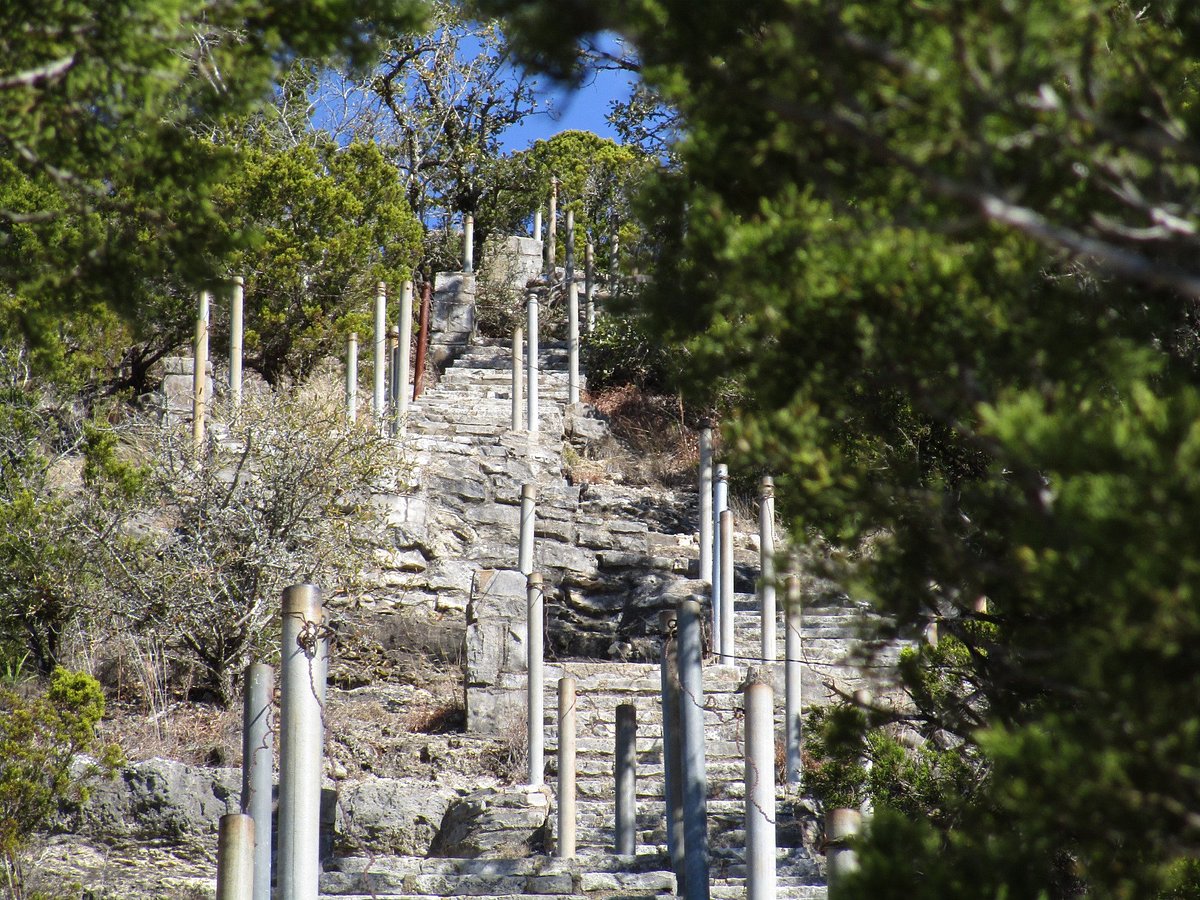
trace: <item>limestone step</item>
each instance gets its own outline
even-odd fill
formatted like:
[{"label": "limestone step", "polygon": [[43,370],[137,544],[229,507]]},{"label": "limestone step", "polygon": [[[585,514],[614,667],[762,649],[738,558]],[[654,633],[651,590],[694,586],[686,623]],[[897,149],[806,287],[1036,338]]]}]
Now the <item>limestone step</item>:
[{"label": "limestone step", "polygon": [[[775,896],[779,900],[828,900],[828,890],[824,884],[787,883],[780,878],[777,882]],[[744,879],[711,880],[709,894],[710,900],[745,900],[746,888]]]},{"label": "limestone step", "polygon": [[421,857],[383,855],[338,857],[326,862],[326,871],[348,874],[364,872],[386,872],[395,876],[412,875],[503,875],[558,874],[564,872],[651,872],[663,870],[667,862],[666,857],[655,852],[634,856],[615,857],[609,854],[562,859],[540,855],[516,858]]},{"label": "limestone step", "polygon": [[617,892],[627,896],[648,897],[673,894],[675,890],[675,875],[664,871],[632,872],[610,867],[603,871],[593,871],[571,861],[539,857],[532,859],[548,863],[543,866],[529,867],[527,871],[497,872],[477,871],[405,872],[378,866],[365,867],[357,871],[327,871],[320,876],[319,888],[322,895],[341,896],[349,895],[451,897],[455,896],[490,897],[573,896]]}]

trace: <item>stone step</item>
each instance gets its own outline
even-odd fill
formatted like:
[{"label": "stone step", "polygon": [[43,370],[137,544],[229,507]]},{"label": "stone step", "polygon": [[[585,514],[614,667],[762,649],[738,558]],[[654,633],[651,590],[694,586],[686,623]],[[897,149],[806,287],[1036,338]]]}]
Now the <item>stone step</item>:
[{"label": "stone step", "polygon": [[498,897],[565,896],[617,892],[627,896],[652,897],[660,894],[671,895],[675,890],[675,875],[665,871],[631,872],[618,870],[592,871],[562,859],[558,864],[507,873],[450,871],[413,873],[372,866],[356,871],[327,871],[320,877],[319,888],[322,895],[339,896],[356,895],[426,897]]},{"label": "stone step", "polygon": [[[775,894],[776,900],[828,900],[828,888],[823,884],[777,884]],[[746,890],[744,879],[730,879],[710,881],[709,900],[745,900]]]},{"label": "stone step", "polygon": [[[502,896],[509,900],[569,900],[577,900],[582,896],[592,896],[610,900],[622,900],[626,898],[633,900],[655,897],[674,897],[674,891],[642,891],[630,889],[616,891],[600,886],[588,891],[557,893],[553,892],[526,894],[486,894],[476,895],[482,899],[491,896]],[[395,900],[428,900],[432,897],[454,895],[419,894],[397,891],[378,890],[371,892],[358,892],[352,891],[342,892],[328,891],[322,886],[318,897],[342,900],[377,900],[383,896]]]},{"label": "stone step", "polygon": [[650,872],[663,870],[668,864],[667,857],[657,853],[650,853],[632,857],[617,857],[607,854],[571,859],[562,859],[540,855],[516,858],[464,858],[392,856],[386,855],[336,857],[325,864],[326,871],[350,874],[369,871],[386,872],[397,876],[410,875],[504,875],[557,874],[564,872]]}]

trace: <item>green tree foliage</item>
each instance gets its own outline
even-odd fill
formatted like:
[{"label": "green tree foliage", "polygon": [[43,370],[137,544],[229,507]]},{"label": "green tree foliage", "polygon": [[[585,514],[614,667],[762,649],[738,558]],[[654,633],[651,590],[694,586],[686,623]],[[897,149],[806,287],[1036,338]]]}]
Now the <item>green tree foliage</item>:
[{"label": "green tree foliage", "polygon": [[243,239],[241,234],[219,227],[213,191],[229,175],[234,160],[231,152],[214,152],[205,137],[223,116],[244,114],[269,100],[276,81],[296,57],[341,59],[353,66],[369,62],[378,42],[417,26],[424,8],[415,0],[309,0],[284,6],[202,0],[18,0],[0,7],[0,255],[21,262],[0,273],[0,297],[24,332],[40,343],[53,342],[60,312],[101,302],[126,312],[136,309],[142,297],[140,286],[169,271],[193,286],[220,274],[223,253]]},{"label": "green tree foliage", "polygon": [[[105,701],[99,684],[88,674],[55,668],[43,693],[31,697],[7,687],[0,689],[0,857],[4,861],[10,892],[20,897],[19,853],[32,833],[59,809],[60,803],[86,800],[88,781],[101,774],[111,772],[121,761],[117,747],[98,743],[95,727],[104,715]],[[97,762],[81,766],[76,756],[87,753],[99,757]]]},{"label": "green tree foliage", "polygon": [[629,314],[615,315],[602,314],[597,318],[594,329],[585,338],[581,350],[588,374],[589,389],[596,390],[628,384],[655,392],[670,392],[679,378],[681,362],[679,356],[670,354],[663,344],[655,340],[637,316]]},{"label": "green tree foliage", "polygon": [[688,349],[698,395],[732,374],[740,387],[723,427],[740,462],[779,473],[780,508],[790,511],[798,537],[816,530],[852,551],[872,545],[846,583],[908,624],[939,618],[942,633],[958,639],[961,688],[928,694],[925,715],[982,760],[987,778],[938,821],[881,813],[864,848],[862,874],[845,888],[845,897],[1064,897],[1084,884],[1091,897],[1149,896],[1200,850],[1200,783],[1193,777],[1200,727],[1192,699],[1200,685],[1195,553],[1197,380],[1194,299],[1200,292],[1196,51],[1200,9],[1189,3],[1131,4],[1068,0],[1038,4],[779,1],[754,5],[653,0],[576,5],[489,0],[487,9],[506,12],[526,54],[551,72],[572,75],[575,38],[611,28],[635,45],[647,80],[681,115],[680,174],[661,177],[644,195],[646,227],[662,239],[649,308],[659,334]]},{"label": "green tree foliage", "polygon": [[[406,201],[402,184],[395,170],[373,144],[353,143],[342,149],[328,140],[277,149],[253,146],[246,148],[238,174],[215,192],[216,206],[235,229],[257,232],[255,246],[229,256],[230,272],[245,274],[245,344],[248,363],[274,383],[283,375],[296,376],[308,373],[323,355],[341,355],[347,332],[369,333],[376,282],[383,281],[398,291],[400,282],[411,276],[420,252],[421,230]],[[228,332],[222,326],[213,333],[218,340]]]},{"label": "green tree foliage", "polygon": [[333,72],[321,80],[316,94],[323,109],[320,125],[339,141],[350,137],[375,142],[397,170],[411,206],[427,229],[421,268],[427,273],[461,265],[461,241],[451,230],[466,212],[474,215],[478,251],[523,188],[521,173],[505,164],[499,140],[504,131],[541,111],[533,79],[513,66],[504,36],[495,20],[471,16],[465,5],[454,0],[431,0],[429,30],[388,40],[370,72],[360,75]]},{"label": "green tree foliage", "polygon": [[5,382],[0,390],[0,530],[0,661],[6,671],[19,671],[25,664],[46,676],[58,660],[64,634],[74,622],[83,603],[87,583],[84,550],[71,523],[76,504],[58,487],[71,479],[72,468],[66,457],[79,451],[83,439],[52,414],[60,411],[17,380],[21,373],[11,360],[0,357],[0,370]]},{"label": "green tree foliage", "polygon": [[[525,173],[525,190],[530,209],[545,204],[551,190],[551,178],[559,179],[558,207],[561,218],[569,208],[575,212],[577,265],[582,265],[582,248],[587,239],[595,242],[600,261],[605,261],[613,233],[624,226],[622,243],[628,252],[634,245],[633,223],[629,221],[629,201],[635,186],[651,169],[650,160],[637,150],[584,131],[564,131],[547,140],[538,140],[527,150],[514,155],[511,164]],[[559,253],[565,253],[564,242],[559,238]]]}]

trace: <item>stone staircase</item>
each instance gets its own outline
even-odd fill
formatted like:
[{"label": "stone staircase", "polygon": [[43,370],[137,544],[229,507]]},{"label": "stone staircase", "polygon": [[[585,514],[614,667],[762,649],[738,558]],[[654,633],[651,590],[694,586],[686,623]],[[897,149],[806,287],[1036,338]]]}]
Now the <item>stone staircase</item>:
[{"label": "stone staircase", "polygon": [[[424,584],[444,610],[466,604],[481,571],[515,569],[521,483],[538,485],[535,566],[555,589],[547,598],[546,733],[546,782],[554,787],[557,773],[557,680],[567,674],[577,680],[577,859],[436,859],[413,857],[343,857],[327,861],[320,891],[328,897],[560,897],[647,898],[676,893],[665,845],[660,684],[657,612],[673,598],[709,591],[705,583],[687,579],[696,570],[695,495],[613,485],[570,485],[561,464],[566,443],[595,433],[595,422],[567,408],[566,352],[562,344],[544,344],[540,351],[541,430],[535,437],[511,429],[511,377],[508,345],[482,342],[467,349],[412,408],[406,428],[426,506],[423,533],[414,542],[438,570]],[[740,684],[760,651],[756,596],[745,590],[735,597],[737,666],[706,665],[704,673],[711,891],[714,900],[744,897],[744,766]],[[863,686],[879,690],[880,679],[894,664],[900,645],[885,647],[866,664],[849,656],[870,614],[843,598],[829,594],[804,611],[802,680],[806,703],[822,703]],[[815,851],[820,832],[813,809],[796,791],[777,787],[778,895],[789,900],[825,898],[821,861]],[[625,702],[637,707],[637,852],[632,858],[613,855],[615,709]],[[738,532],[735,555],[743,589],[757,572],[756,534]],[[782,664],[777,664],[775,701],[778,724],[784,701]],[[583,645],[588,660],[560,658]],[[783,659],[784,626],[780,615],[778,658]]]}]

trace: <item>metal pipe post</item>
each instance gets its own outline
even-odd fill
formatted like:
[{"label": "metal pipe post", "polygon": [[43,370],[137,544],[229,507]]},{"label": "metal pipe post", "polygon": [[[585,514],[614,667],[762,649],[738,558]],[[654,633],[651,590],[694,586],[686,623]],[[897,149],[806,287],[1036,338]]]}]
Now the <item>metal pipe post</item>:
[{"label": "metal pipe post", "polygon": [[390,418],[390,430],[393,435],[398,434],[399,422],[400,368],[399,327],[394,327],[389,330],[388,346],[389,367],[388,406]]},{"label": "metal pipe post", "polygon": [[396,415],[399,426],[402,430],[406,423],[410,396],[410,368],[413,296],[413,284],[411,280],[407,280],[402,283],[399,319],[399,358],[397,366],[399,378],[399,384],[396,402]]},{"label": "metal pipe post", "polygon": [[576,853],[576,684],[574,677],[564,676],[558,682],[559,725],[558,730],[558,827],[557,856],[561,858],[573,858]]},{"label": "metal pipe post", "polygon": [[534,534],[536,512],[535,507],[536,486],[525,482],[521,487],[520,499],[519,548],[518,569],[523,575],[530,576],[533,570]]},{"label": "metal pipe post", "polygon": [[209,340],[210,295],[208,291],[200,291],[198,298],[198,311],[195,330],[193,376],[193,448],[197,455],[201,452],[205,441],[206,419],[206,377],[208,360]]},{"label": "metal pipe post", "polygon": [[542,240],[542,209],[540,205],[534,214],[532,233],[532,237],[538,240]]},{"label": "metal pipe post", "polygon": [[351,332],[347,339],[347,346],[345,380],[346,412],[348,421],[352,424],[356,422],[357,406],[357,381],[358,359],[358,336],[356,332]]},{"label": "metal pipe post", "polygon": [[414,401],[419,398],[424,389],[426,353],[429,341],[429,333],[432,297],[432,283],[427,281],[423,285],[418,321],[418,333],[413,379],[413,392],[412,396]]},{"label": "metal pipe post", "polygon": [[[861,709],[865,715],[869,713],[874,704],[873,693],[869,690],[861,688],[854,691],[853,696],[853,703]],[[869,745],[864,737],[859,756],[860,764],[869,779],[870,774],[873,767],[873,761],[869,751]],[[862,818],[869,819],[873,813],[873,802],[869,794],[864,792],[859,808]]]},{"label": "metal pipe post", "polygon": [[719,528],[721,552],[720,559],[721,568],[720,581],[720,608],[718,620],[720,629],[719,654],[721,665],[734,665],[736,655],[734,621],[734,583],[733,514],[731,510],[725,509],[720,513]]},{"label": "metal pipe post", "polygon": [[558,180],[556,176],[551,178],[551,192],[549,200],[548,229],[545,243],[546,263],[546,280],[548,285],[552,285],[554,281],[556,272],[556,242],[557,220]]},{"label": "metal pipe post", "polygon": [[473,250],[474,232],[474,222],[473,215],[467,214],[464,218],[464,261],[463,272],[469,274],[474,272],[474,254]]},{"label": "metal pipe post", "polygon": [[255,823],[248,814],[227,814],[219,818],[216,884],[216,900],[251,900],[254,896],[256,862],[253,850],[255,830]]},{"label": "metal pipe post", "polygon": [[802,737],[803,715],[802,678],[802,611],[800,581],[798,574],[790,574],[787,583],[785,618],[786,628],[785,645],[785,727],[787,782],[792,785],[800,785],[802,780]]},{"label": "metal pipe post", "polygon": [[682,747],[685,877],[685,900],[709,900],[709,866],[706,804],[705,735],[701,627],[701,605],[695,598],[681,601],[678,610],[678,650]]},{"label": "metal pipe post", "polygon": [[712,430],[709,421],[703,421],[701,425],[699,436],[699,463],[698,486],[699,526],[698,540],[699,546],[699,563],[698,578],[712,582],[713,576],[712,557],[713,551],[713,463]]},{"label": "metal pipe post", "polygon": [[777,647],[776,626],[777,622],[774,532],[774,485],[772,476],[763,476],[761,486],[759,532],[760,540],[760,581],[759,590],[761,625],[761,658],[766,665],[777,661]]},{"label": "metal pipe post", "polygon": [[615,294],[618,288],[619,274],[619,244],[620,246],[619,232],[614,232],[612,238],[609,280],[609,289],[611,293]]},{"label": "metal pipe post", "polygon": [[272,666],[253,662],[245,671],[245,686],[243,732],[243,773],[241,810],[254,820],[254,873],[253,900],[270,900],[271,882],[274,734],[270,722],[275,679]]},{"label": "metal pipe post", "polygon": [[232,283],[230,317],[229,381],[231,402],[235,410],[240,408],[242,400],[243,331],[244,279],[240,276],[235,276]]},{"label": "metal pipe post", "polygon": [[744,706],[745,748],[746,858],[747,864],[747,900],[774,900],[776,884],[776,852],[773,693],[771,667],[752,669],[745,688]]},{"label": "metal pipe post", "polygon": [[318,896],[320,803],[324,729],[323,718],[324,675],[326,671],[327,644],[320,590],[313,584],[301,584],[284,589],[281,673],[280,772],[278,827],[277,887],[279,900],[315,900]]},{"label": "metal pipe post", "polygon": [[632,856],[636,853],[636,709],[633,704],[621,704],[616,707],[615,769],[615,851],[617,855]]},{"label": "metal pipe post", "polygon": [[832,896],[837,896],[833,893],[843,877],[857,870],[858,866],[855,852],[852,846],[853,839],[858,835],[861,823],[861,814],[858,810],[849,808],[835,808],[826,812],[826,846],[828,886]]},{"label": "metal pipe post", "polygon": [[565,279],[568,285],[574,282],[574,209],[568,208],[565,214],[565,234],[564,238],[565,250]]},{"label": "metal pipe post", "polygon": [[523,356],[523,329],[518,326],[513,330],[512,347],[512,387],[511,391],[512,403],[512,417],[511,426],[514,431],[521,429],[523,422],[523,405],[524,401],[523,374],[524,361]]},{"label": "metal pipe post", "polygon": [[375,299],[374,338],[374,377],[372,401],[372,414],[377,422],[383,417],[385,405],[386,367],[386,284],[380,280],[377,285],[377,291]]},{"label": "metal pipe post", "polygon": [[715,475],[713,483],[713,527],[711,558],[712,562],[711,589],[712,640],[714,653],[719,654],[721,650],[721,632],[720,627],[722,578],[721,557],[721,538],[719,526],[721,513],[727,509],[728,487],[728,467],[724,464],[715,465]]},{"label": "metal pipe post", "polygon": [[543,681],[543,633],[544,595],[543,576],[539,573],[532,573],[527,578],[527,666],[528,752],[529,778],[528,782],[532,787],[544,784],[544,712]]},{"label": "metal pipe post", "polygon": [[683,807],[680,702],[680,692],[676,630],[677,614],[673,609],[660,612],[660,629],[663,635],[661,669],[663,725],[664,797],[668,854],[681,894],[685,883],[684,854],[685,845]]},{"label": "metal pipe post", "polygon": [[533,435],[539,431],[539,369],[538,298],[536,293],[530,292],[527,299],[527,356],[526,397],[527,401],[526,430]]},{"label": "metal pipe post", "polygon": [[579,358],[580,346],[578,297],[577,284],[570,279],[567,283],[568,301],[568,353],[569,359],[568,404],[573,407],[580,402],[580,363]]},{"label": "metal pipe post", "polygon": [[589,239],[585,246],[585,286],[584,290],[586,311],[586,330],[590,335],[593,330],[595,318],[594,291],[595,286],[594,257],[594,243]]}]

